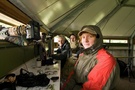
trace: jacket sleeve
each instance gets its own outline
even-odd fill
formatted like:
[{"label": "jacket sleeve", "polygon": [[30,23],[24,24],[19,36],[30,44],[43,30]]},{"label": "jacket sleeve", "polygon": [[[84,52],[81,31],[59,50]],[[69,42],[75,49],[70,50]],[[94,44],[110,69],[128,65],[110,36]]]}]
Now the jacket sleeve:
[{"label": "jacket sleeve", "polygon": [[62,60],[66,58],[69,58],[70,56],[71,51],[70,53],[71,48],[70,50],[70,45],[66,44],[68,45],[65,45],[65,47],[60,49],[61,48],[58,48],[57,53],[58,54],[53,54],[52,57],[58,60]]},{"label": "jacket sleeve", "polygon": [[[113,76],[111,76],[111,74],[114,70],[116,65],[116,60],[115,62],[114,58],[110,57],[108,58],[104,58],[104,55],[102,58],[101,55],[99,59],[97,56],[98,62],[88,75],[88,77],[87,75],[88,81],[86,81],[83,85],[83,86],[82,90],[104,90],[104,88],[107,82],[110,78],[113,78]],[[109,90],[110,85],[109,87],[108,85],[108,88],[106,90],[108,89]]]},{"label": "jacket sleeve", "polygon": [[82,87],[79,85],[77,85],[77,84],[74,78],[75,78],[75,75],[73,71],[72,71],[69,76],[68,78],[61,89],[62,90],[81,90]]}]

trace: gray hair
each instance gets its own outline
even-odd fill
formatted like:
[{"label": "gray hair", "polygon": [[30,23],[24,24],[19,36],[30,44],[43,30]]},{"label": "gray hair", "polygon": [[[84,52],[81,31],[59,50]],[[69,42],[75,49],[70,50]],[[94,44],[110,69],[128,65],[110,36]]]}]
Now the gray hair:
[{"label": "gray hair", "polygon": [[57,38],[62,38],[65,42],[66,39],[64,35],[57,35]]}]

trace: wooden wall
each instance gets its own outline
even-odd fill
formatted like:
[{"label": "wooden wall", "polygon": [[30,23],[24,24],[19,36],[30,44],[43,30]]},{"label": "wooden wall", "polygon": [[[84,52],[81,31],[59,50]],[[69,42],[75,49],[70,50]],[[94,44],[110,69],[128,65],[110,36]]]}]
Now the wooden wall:
[{"label": "wooden wall", "polygon": [[19,47],[14,47],[0,48],[0,78],[1,78],[5,75],[9,73],[11,71],[24,63],[29,60],[35,57],[36,55],[35,56],[35,51],[34,51],[35,49],[33,45],[31,46],[23,47],[21,47],[17,46]]}]

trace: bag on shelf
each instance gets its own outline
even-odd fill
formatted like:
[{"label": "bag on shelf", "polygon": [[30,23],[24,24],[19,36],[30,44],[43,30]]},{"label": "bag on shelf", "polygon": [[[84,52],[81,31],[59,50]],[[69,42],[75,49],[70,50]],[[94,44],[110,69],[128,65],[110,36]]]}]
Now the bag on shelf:
[{"label": "bag on shelf", "polygon": [[17,86],[28,87],[41,86],[47,86],[49,84],[50,80],[47,76],[48,75],[44,74],[35,75],[31,72],[28,71],[24,69],[20,69],[20,75],[17,75],[16,78],[17,82]]}]

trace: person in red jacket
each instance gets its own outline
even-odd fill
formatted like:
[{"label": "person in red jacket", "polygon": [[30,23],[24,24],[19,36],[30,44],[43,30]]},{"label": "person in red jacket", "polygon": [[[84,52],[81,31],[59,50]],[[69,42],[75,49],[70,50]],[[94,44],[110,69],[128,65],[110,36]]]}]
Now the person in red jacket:
[{"label": "person in red jacket", "polygon": [[103,48],[103,37],[101,31],[99,27],[95,25],[85,25],[87,26],[83,26],[81,30],[78,34],[78,35],[80,39],[80,43],[84,46],[82,47],[84,48],[79,55],[79,57],[75,64],[74,69],[70,74],[68,78],[62,87],[62,90],[110,90],[114,89],[119,79],[120,74],[119,67],[116,60],[115,59],[108,51]]}]

